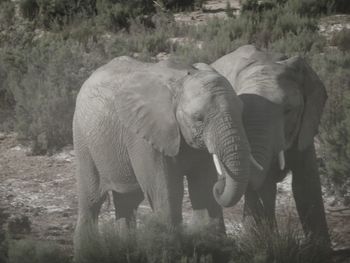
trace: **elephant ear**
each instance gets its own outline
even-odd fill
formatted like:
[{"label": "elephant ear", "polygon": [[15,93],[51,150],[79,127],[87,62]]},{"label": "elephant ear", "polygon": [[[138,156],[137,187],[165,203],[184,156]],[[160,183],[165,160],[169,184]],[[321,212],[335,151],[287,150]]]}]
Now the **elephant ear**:
[{"label": "elephant ear", "polygon": [[148,74],[142,73],[138,73],[133,75],[131,79],[123,83],[123,87],[119,90],[115,99],[116,105],[116,110],[119,118],[127,129],[133,132],[143,138],[159,151],[169,156],[174,156],[179,152],[180,142],[180,134],[178,125],[174,111],[173,96],[167,84],[152,76],[152,73]]},{"label": "elephant ear", "polygon": [[302,77],[302,84],[301,88],[304,96],[304,109],[302,117],[300,129],[298,137],[298,148],[300,151],[304,150],[314,142],[314,136],[318,133],[318,129],[324,106],[327,99],[327,95],[325,87],[321,80],[305,60],[299,57],[291,58],[291,63],[293,63],[295,67],[298,67],[299,72]]},{"label": "elephant ear", "polygon": [[192,65],[194,69],[205,71],[216,72],[216,70],[211,66],[205,63],[196,63]]}]

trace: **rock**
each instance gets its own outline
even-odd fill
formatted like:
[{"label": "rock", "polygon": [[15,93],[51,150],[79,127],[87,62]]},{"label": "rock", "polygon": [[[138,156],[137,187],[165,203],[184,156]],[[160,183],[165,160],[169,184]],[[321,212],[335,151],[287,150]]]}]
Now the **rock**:
[{"label": "rock", "polygon": [[184,46],[193,45],[200,49],[202,49],[203,45],[203,41],[200,41],[193,39],[185,37],[172,37],[174,38],[169,38],[168,41],[175,46]]},{"label": "rock", "polygon": [[58,231],[62,229],[62,228],[55,225],[50,225],[52,226],[48,226],[47,230],[50,231]]},{"label": "rock", "polygon": [[61,215],[64,217],[69,217],[71,215],[67,212],[65,212]]},{"label": "rock", "polygon": [[0,133],[0,140],[4,140],[6,137],[7,136],[3,133]]},{"label": "rock", "polygon": [[328,205],[332,207],[336,206],[338,202],[336,198],[335,197],[331,197],[330,199],[329,197],[328,204]]},{"label": "rock", "polygon": [[11,234],[29,234],[31,231],[31,222],[27,215],[18,215],[16,216],[12,216],[9,218],[8,225],[8,229]]},{"label": "rock", "polygon": [[344,198],[343,205],[346,206],[350,206],[350,195],[348,195],[344,196]]},{"label": "rock", "polygon": [[156,55],[156,59],[159,61],[165,60],[169,58],[170,54],[169,54],[165,52],[160,52],[160,53]]},{"label": "rock", "polygon": [[231,8],[236,10],[241,8],[240,1],[236,0],[228,0],[222,1],[224,0],[219,0],[217,1],[210,1],[207,3],[203,4],[203,9],[204,11],[215,12],[221,12],[226,10],[227,8],[228,3],[230,7]]},{"label": "rock", "polygon": [[66,230],[72,230],[73,229],[73,225],[71,224],[65,224],[64,226],[63,224],[63,229]]}]

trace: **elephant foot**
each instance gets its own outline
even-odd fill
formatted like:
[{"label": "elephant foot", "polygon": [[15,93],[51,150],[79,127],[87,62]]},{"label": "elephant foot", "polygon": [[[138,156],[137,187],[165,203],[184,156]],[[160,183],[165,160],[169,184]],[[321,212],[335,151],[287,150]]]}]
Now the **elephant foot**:
[{"label": "elephant foot", "polygon": [[192,218],[190,222],[190,228],[194,230],[201,228],[208,225],[210,222],[210,217],[207,209],[200,209],[198,210],[193,210]]},{"label": "elephant foot", "polygon": [[78,229],[75,233],[74,238],[74,262],[79,263],[85,263],[91,262],[92,257],[96,262],[103,261],[104,252],[101,245],[101,241],[100,236],[97,229],[85,228],[83,227]]},{"label": "elephant foot", "polygon": [[225,234],[225,227],[223,222],[223,218],[219,217],[218,218],[214,218],[210,217],[210,216],[207,209],[201,209],[197,210],[193,210],[192,218],[189,224],[188,228],[190,232],[194,233],[198,233],[204,231],[210,231],[211,233],[220,234]]},{"label": "elephant foot", "polygon": [[128,240],[136,229],[136,221],[134,220],[129,220],[126,218],[120,218],[116,221],[115,228],[116,226],[116,231],[119,237],[124,241]]}]

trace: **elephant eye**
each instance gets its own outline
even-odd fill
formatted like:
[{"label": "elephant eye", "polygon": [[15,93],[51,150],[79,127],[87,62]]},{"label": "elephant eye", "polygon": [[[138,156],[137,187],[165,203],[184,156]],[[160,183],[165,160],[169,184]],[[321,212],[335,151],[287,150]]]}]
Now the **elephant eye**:
[{"label": "elephant eye", "polygon": [[193,115],[193,120],[197,122],[203,122],[204,118],[204,116],[199,112],[195,113]]},{"label": "elephant eye", "polygon": [[292,109],[288,108],[290,109],[285,109],[284,114],[288,115],[288,114],[292,112]]}]

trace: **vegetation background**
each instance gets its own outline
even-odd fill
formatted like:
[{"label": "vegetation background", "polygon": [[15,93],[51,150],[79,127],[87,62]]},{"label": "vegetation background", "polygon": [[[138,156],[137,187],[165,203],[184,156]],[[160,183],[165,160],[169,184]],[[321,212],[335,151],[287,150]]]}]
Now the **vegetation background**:
[{"label": "vegetation background", "polygon": [[[189,63],[200,61],[210,63],[244,44],[252,43],[264,49],[282,52],[290,56],[298,54],[306,58],[326,85],[329,97],[323,117],[317,144],[323,182],[329,192],[342,199],[345,206],[350,204],[350,29],[345,28],[328,36],[320,34],[320,20],[329,15],[339,13],[350,13],[350,2],[346,0],[241,0],[241,11],[239,15],[228,3],[226,7],[226,19],[213,18],[202,24],[195,25],[175,22],[174,13],[181,11],[186,12],[202,8],[204,0],[85,0],[0,0],[0,131],[17,131],[20,139],[30,141],[33,154],[51,154],[72,142],[71,125],[76,95],[84,80],[98,67],[116,56],[127,55],[146,61],[156,61],[169,53],[176,59]],[[34,251],[33,247],[22,248]]]}]

